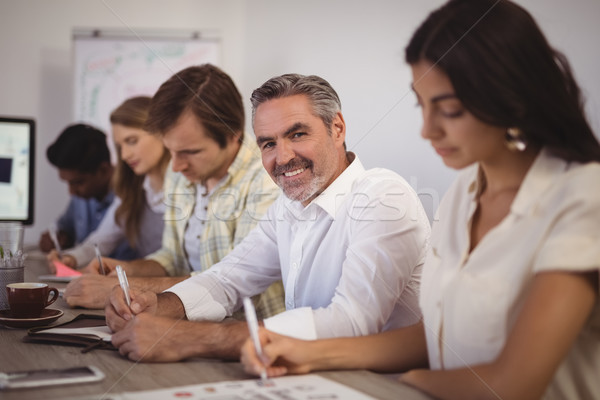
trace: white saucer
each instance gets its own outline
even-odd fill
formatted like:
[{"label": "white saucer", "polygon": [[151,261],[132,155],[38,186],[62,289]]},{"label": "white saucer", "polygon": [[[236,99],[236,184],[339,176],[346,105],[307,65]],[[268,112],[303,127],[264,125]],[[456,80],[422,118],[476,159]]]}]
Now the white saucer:
[{"label": "white saucer", "polygon": [[10,310],[0,310],[0,324],[4,325],[8,327],[17,328],[29,328],[31,327],[47,325],[55,321],[59,318],[64,314],[62,310],[52,309],[43,309],[40,317],[34,318],[17,318],[13,317]]}]

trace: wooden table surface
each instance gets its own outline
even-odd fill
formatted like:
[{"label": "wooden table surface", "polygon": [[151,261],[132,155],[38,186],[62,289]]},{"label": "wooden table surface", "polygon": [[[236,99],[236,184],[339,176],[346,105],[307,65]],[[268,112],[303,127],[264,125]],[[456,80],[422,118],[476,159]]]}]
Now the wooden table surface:
[{"label": "wooden table surface", "polygon": [[[97,366],[106,376],[105,380],[95,383],[44,387],[36,389],[24,389],[0,391],[0,398],[6,400],[42,399],[46,400],[84,397],[88,398],[107,399],[113,394],[127,391],[146,390],[230,380],[255,379],[244,372],[241,363],[197,358],[175,363],[136,363],[123,358],[117,351],[97,350],[81,354],[81,347],[51,345],[47,344],[23,343],[22,339],[27,333],[26,329],[6,328],[0,324],[0,372],[6,372],[36,369],[59,368],[89,365]],[[330,371],[317,373],[321,376],[344,384],[379,399],[429,399],[425,395],[405,385],[398,383],[395,379],[363,370],[357,371]],[[25,281],[37,281],[39,275],[48,273],[44,255],[37,251],[30,251],[26,262]],[[61,297],[50,308],[63,310],[64,314],[55,324],[66,322],[81,313],[103,314],[100,310],[71,309]],[[60,288],[67,285],[53,282],[48,285]]]}]

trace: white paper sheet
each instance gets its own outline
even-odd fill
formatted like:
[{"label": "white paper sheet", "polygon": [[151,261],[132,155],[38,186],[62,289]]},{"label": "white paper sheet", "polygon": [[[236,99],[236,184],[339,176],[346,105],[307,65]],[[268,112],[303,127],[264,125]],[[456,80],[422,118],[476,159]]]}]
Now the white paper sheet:
[{"label": "white paper sheet", "polygon": [[244,380],[223,382],[177,387],[167,389],[133,392],[125,392],[118,395],[108,395],[111,399],[134,400],[159,400],[180,399],[209,400],[241,400],[245,399],[258,400],[332,400],[337,399],[370,400],[374,398],[347,386],[316,375],[309,374],[300,376],[286,376],[267,380],[267,384],[263,385],[261,380]]}]

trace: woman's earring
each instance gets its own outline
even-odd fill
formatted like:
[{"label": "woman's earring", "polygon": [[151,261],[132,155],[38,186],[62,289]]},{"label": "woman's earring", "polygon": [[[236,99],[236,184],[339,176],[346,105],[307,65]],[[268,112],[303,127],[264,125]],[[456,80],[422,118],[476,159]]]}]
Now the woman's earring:
[{"label": "woman's earring", "polygon": [[519,128],[515,127],[510,127],[512,128],[508,128],[505,134],[505,144],[508,149],[512,151],[516,151],[523,152],[527,147],[527,142],[524,137],[523,132]]}]

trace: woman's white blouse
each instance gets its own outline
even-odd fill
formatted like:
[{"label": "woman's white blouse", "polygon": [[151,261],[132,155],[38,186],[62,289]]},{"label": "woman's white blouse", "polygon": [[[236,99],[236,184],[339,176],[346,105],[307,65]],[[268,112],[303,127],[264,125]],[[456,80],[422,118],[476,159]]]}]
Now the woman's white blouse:
[{"label": "woman's white blouse", "polygon": [[[478,180],[478,166],[471,166],[462,172],[444,197],[433,225],[432,247],[423,271],[420,301],[424,320],[431,369],[451,369],[491,362],[498,356],[504,345],[521,308],[527,288],[536,273],[553,270],[574,271],[591,271],[600,269],[600,163],[581,164],[564,162],[543,150],[530,169],[512,204],[509,214],[483,238],[469,255],[471,219],[477,206]],[[590,319],[557,373],[547,395],[552,398],[600,398],[600,307],[598,302]]]}]

